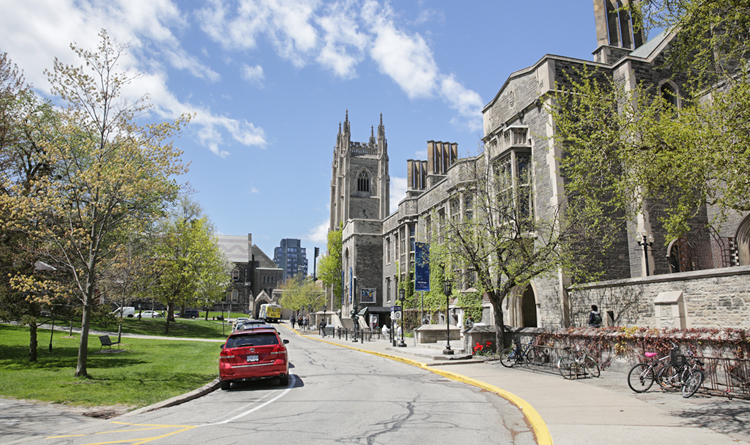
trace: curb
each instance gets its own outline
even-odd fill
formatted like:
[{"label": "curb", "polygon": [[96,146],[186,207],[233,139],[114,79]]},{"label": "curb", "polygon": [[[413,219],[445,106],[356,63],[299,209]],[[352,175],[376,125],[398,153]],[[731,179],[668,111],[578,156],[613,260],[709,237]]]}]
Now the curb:
[{"label": "curb", "polygon": [[539,413],[525,400],[511,393],[500,388],[475,379],[452,372],[434,368],[425,363],[406,358],[378,352],[358,348],[304,335],[294,331],[298,335],[309,339],[374,355],[411,365],[434,373],[453,380],[472,385],[496,394],[505,399],[519,408],[531,426],[536,439],[539,445],[552,445],[553,441],[546,424]]},{"label": "curb", "polygon": [[176,396],[158,403],[135,410],[118,417],[120,418],[145,413],[168,407],[175,406],[195,399],[210,393],[219,388],[220,384],[218,376],[216,379],[200,388],[184,394]]}]

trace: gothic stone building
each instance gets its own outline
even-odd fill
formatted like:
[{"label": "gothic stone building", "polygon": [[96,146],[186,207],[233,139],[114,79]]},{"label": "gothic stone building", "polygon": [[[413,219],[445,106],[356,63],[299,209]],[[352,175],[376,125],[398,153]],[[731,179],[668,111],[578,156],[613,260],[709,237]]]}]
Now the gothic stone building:
[{"label": "gothic stone building", "polygon": [[[430,243],[439,234],[441,223],[447,217],[462,217],[471,210],[471,197],[465,188],[466,174],[476,162],[491,166],[490,171],[505,170],[512,176],[513,187],[530,191],[530,212],[544,219],[565,197],[564,179],[558,174],[562,148],[551,143],[555,125],[544,106],[559,85],[566,85],[578,69],[595,69],[626,86],[647,82],[679,102],[682,78],[660,66],[672,36],[664,32],[647,42],[633,27],[633,21],[626,13],[617,13],[615,0],[594,1],[597,44],[593,62],[548,54],[531,66],[511,74],[494,97],[483,109],[484,149],[477,157],[458,159],[456,144],[432,141],[427,142],[428,160],[407,160],[407,197],[399,203],[397,212],[388,216],[388,159],[382,117],[377,139],[372,135],[368,144],[351,143],[348,115],[335,147],[331,188],[331,231],[343,225],[343,264],[345,271],[345,315],[352,303],[350,273],[358,278],[357,287],[374,289],[377,296],[374,306],[391,306],[397,297],[397,283],[404,280],[414,264],[414,241]],[[716,209],[709,208],[695,218],[693,234],[666,244],[666,232],[658,220],[658,205],[651,205],[653,215],[645,210],[636,220],[620,226],[620,242],[611,258],[605,281],[570,289],[568,276],[561,270],[550,278],[538,278],[506,300],[503,309],[506,323],[519,327],[585,326],[590,303],[599,305],[608,325],[645,325],[657,327],[750,326],[750,216],[737,212],[718,228],[708,228]],[[640,243],[642,233],[654,238],[652,245],[645,250]],[[492,310],[485,310],[482,322],[493,325]],[[461,291],[471,291],[471,280],[464,280]]]},{"label": "gothic stone building", "polygon": [[282,284],[283,269],[277,267],[275,263],[256,245],[252,245],[252,234],[245,236],[218,235],[218,244],[228,259],[234,266],[232,273],[232,283],[223,302],[216,304],[213,310],[233,310],[245,312],[257,317],[260,305],[266,303],[278,303],[278,300],[274,300],[274,289]]}]

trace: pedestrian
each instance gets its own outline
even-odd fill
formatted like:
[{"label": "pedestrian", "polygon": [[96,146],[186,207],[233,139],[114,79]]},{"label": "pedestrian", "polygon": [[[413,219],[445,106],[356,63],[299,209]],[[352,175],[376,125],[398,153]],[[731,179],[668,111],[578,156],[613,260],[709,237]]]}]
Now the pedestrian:
[{"label": "pedestrian", "polygon": [[474,324],[474,323],[473,319],[471,315],[468,315],[464,321],[464,332],[467,332],[473,328]]},{"label": "pedestrian", "polygon": [[309,318],[307,315],[303,318],[303,322],[304,330],[307,330],[309,325]]},{"label": "pedestrian", "polygon": [[291,324],[293,330],[295,326],[295,322],[296,320],[294,316],[294,315],[291,315],[290,320],[290,322]]},{"label": "pedestrian", "polygon": [[303,327],[303,317],[304,316],[300,315],[298,317],[298,325],[300,328],[301,330]]},{"label": "pedestrian", "polygon": [[321,337],[325,337],[325,331],[326,323],[325,319],[324,319],[320,321],[319,326],[320,333]]},{"label": "pedestrian", "polygon": [[389,330],[388,326],[384,324],[382,327],[382,333],[383,337],[387,337],[389,334]]},{"label": "pedestrian", "polygon": [[589,314],[589,317],[588,321],[589,327],[600,328],[602,323],[602,318],[598,310],[597,305],[591,305],[591,310]]},{"label": "pedestrian", "polygon": [[402,338],[403,334],[402,327],[399,325],[397,328],[396,332],[397,338]]}]

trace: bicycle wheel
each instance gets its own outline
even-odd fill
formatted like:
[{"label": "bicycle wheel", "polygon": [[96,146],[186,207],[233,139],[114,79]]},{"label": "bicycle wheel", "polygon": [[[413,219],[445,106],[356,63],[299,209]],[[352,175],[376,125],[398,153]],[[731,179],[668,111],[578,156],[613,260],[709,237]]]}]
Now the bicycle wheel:
[{"label": "bicycle wheel", "polygon": [[683,398],[688,398],[695,394],[700,387],[704,379],[704,375],[702,370],[696,370],[691,372],[685,383],[682,388],[682,394]]},{"label": "bicycle wheel", "polygon": [[639,363],[632,367],[628,374],[628,385],[635,393],[642,393],[648,391],[654,383],[655,378],[653,374],[653,369],[648,365],[644,363]]},{"label": "bicycle wheel", "polygon": [[535,348],[529,351],[529,360],[531,364],[538,366],[543,366],[546,358],[544,352]]},{"label": "bicycle wheel", "polygon": [[503,350],[500,354],[500,361],[502,365],[506,367],[511,368],[516,364],[516,352],[515,348],[510,347]]},{"label": "bicycle wheel", "polygon": [[591,356],[586,356],[584,360],[583,365],[586,371],[594,377],[600,377],[600,369],[597,362]]},{"label": "bicycle wheel", "polygon": [[667,365],[660,369],[657,375],[657,382],[661,388],[667,390],[676,389],[680,387],[680,373],[679,369],[672,365]]},{"label": "bicycle wheel", "polygon": [[577,374],[576,369],[575,362],[571,356],[566,356],[560,358],[557,363],[557,367],[561,375],[566,379],[575,379]]}]

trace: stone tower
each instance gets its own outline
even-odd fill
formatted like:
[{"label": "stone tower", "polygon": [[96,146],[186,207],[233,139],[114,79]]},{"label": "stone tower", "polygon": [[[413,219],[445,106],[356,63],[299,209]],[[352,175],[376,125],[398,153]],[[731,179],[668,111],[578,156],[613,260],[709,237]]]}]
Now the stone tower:
[{"label": "stone tower", "polygon": [[330,230],[338,229],[350,219],[383,220],[389,215],[390,179],[389,177],[387,143],[383,121],[381,114],[376,138],[373,127],[368,142],[352,142],[347,110],[344,124],[340,124],[333,155],[330,210]]}]

